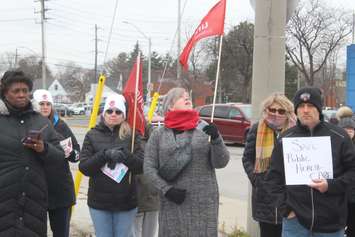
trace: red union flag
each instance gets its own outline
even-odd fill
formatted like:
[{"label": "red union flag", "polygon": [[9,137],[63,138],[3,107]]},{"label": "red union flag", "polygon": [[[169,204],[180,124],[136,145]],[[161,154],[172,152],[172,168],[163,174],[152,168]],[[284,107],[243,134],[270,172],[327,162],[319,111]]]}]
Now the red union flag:
[{"label": "red union flag", "polygon": [[186,71],[188,68],[188,60],[190,52],[198,40],[207,37],[217,35],[222,35],[224,32],[224,24],[226,4],[226,0],[220,0],[208,13],[202,20],[192,36],[187,43],[182,53],[181,53],[179,61]]},{"label": "red union flag", "polygon": [[[130,125],[132,128],[133,126],[134,114],[135,94],[136,94],[135,90],[136,84],[137,62],[136,62],[133,67],[133,68],[130,73],[129,78],[127,81],[123,91],[123,94],[127,102],[128,106],[128,110],[127,121]],[[136,131],[138,131],[142,136],[144,135],[145,125],[145,120],[143,110],[144,103],[143,98],[143,94],[142,71],[142,63],[140,62],[139,74],[138,79],[137,104],[136,119]]]}]

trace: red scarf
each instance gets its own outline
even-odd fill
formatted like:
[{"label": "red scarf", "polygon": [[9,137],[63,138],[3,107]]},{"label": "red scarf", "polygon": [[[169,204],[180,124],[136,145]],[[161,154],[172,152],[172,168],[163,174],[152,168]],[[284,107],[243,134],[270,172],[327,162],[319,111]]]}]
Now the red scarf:
[{"label": "red scarf", "polygon": [[199,116],[197,111],[195,110],[175,110],[171,111],[168,111],[165,115],[164,123],[165,127],[173,129],[180,130],[184,131],[194,129],[197,125],[199,120]]}]

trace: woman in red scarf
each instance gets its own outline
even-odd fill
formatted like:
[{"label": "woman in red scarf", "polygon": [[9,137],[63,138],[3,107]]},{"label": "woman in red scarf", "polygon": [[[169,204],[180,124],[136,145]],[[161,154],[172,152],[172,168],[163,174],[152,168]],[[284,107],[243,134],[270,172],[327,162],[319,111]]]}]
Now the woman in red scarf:
[{"label": "woman in red scarf", "polygon": [[222,168],[226,166],[229,160],[229,153],[218,131],[216,126],[212,124],[205,126],[202,130],[197,128],[199,121],[198,112],[192,109],[192,104],[188,94],[183,88],[173,88],[166,95],[163,102],[163,109],[165,117],[164,126],[153,131],[145,148],[144,172],[161,194],[161,204],[159,218],[159,236],[163,237],[176,236],[213,237],[217,237],[219,196],[215,168]]}]

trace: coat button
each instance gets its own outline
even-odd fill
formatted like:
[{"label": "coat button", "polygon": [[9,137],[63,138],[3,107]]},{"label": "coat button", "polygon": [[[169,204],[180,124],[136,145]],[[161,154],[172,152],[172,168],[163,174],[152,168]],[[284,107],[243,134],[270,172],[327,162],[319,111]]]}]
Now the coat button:
[{"label": "coat button", "polygon": [[21,120],[20,123],[23,124],[24,122],[24,120]]},{"label": "coat button", "polygon": [[19,217],[19,220],[22,221],[23,221],[23,217]]},{"label": "coat button", "polygon": [[28,165],[27,167],[26,165],[25,170],[27,170],[28,172],[29,168]]},{"label": "coat button", "polygon": [[26,196],[26,193],[24,192],[22,192],[22,196]]}]

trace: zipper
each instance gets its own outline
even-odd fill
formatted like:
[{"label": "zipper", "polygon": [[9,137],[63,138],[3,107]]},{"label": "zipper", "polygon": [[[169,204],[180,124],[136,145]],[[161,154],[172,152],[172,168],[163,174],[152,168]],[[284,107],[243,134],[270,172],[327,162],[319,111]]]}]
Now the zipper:
[{"label": "zipper", "polygon": [[276,226],[278,224],[277,220],[278,218],[277,209],[278,209],[276,206],[275,211],[275,222]]},{"label": "zipper", "polygon": [[[312,211],[312,219],[310,229],[311,233],[312,232],[314,225],[315,219],[315,215],[314,200],[314,193],[312,188],[310,188],[311,193],[311,197]],[[312,138],[313,136],[313,130],[310,129],[310,134]]]},{"label": "zipper", "polygon": [[312,188],[310,188],[311,192],[311,196],[312,208],[312,220],[310,228],[311,233],[312,232],[314,225],[315,217],[314,202],[314,196],[313,192],[314,193]]}]

